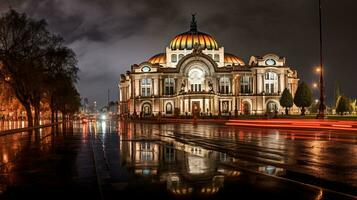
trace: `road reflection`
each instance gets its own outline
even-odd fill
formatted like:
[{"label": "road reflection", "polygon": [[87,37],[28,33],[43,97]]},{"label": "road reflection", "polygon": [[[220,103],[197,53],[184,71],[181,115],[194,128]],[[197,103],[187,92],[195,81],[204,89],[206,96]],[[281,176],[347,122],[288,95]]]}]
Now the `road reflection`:
[{"label": "road reflection", "polygon": [[[220,130],[208,129],[203,132],[194,132],[188,135],[182,134],[187,131],[185,127],[181,126],[167,125],[161,126],[146,124],[133,124],[119,123],[119,132],[121,137],[120,148],[120,155],[123,157],[122,164],[132,170],[131,172],[147,178],[158,179],[161,183],[165,183],[169,192],[174,195],[200,195],[212,195],[218,192],[224,185],[225,180],[235,180],[243,173],[236,167],[238,163],[248,165],[255,168],[256,171],[273,175],[284,175],[284,169],[273,166],[259,165],[243,161],[221,152],[195,145],[195,142],[204,141],[204,139],[192,137],[193,136],[216,138],[227,138],[248,141],[252,140],[251,133],[246,134],[241,131],[237,134]],[[273,144],[270,144],[275,147],[279,147]]]},{"label": "road reflection", "polygon": [[[295,195],[293,199],[323,199],[331,196],[331,192],[315,187],[295,183],[302,182],[352,194],[357,185],[357,135],[349,132],[258,129],[212,125],[170,124],[146,124],[106,121],[101,120],[84,123],[76,123],[50,128],[41,129],[35,132],[24,132],[0,137],[0,194],[8,192],[22,199],[27,193],[20,193],[25,185],[29,191],[38,191],[40,195],[44,186],[48,192],[54,190],[75,192],[81,197],[85,190],[88,197],[99,194],[98,187],[110,194],[137,194],[137,191],[142,191],[142,196],[162,194],[162,198],[194,198],[218,197],[224,199],[230,195],[243,194],[261,197],[268,195],[281,199]],[[256,195],[254,191],[261,191]],[[290,182],[284,180],[295,180]]]}]

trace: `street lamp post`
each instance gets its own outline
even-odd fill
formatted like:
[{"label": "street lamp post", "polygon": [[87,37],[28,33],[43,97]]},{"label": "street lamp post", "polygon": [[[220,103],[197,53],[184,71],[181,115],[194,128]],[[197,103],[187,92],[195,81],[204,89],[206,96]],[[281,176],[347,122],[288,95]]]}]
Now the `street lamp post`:
[{"label": "street lamp post", "polygon": [[322,36],[322,21],[321,12],[322,8],[321,4],[321,0],[319,0],[319,27],[320,45],[320,71],[319,69],[320,74],[320,78],[319,82],[320,82],[319,86],[320,92],[320,103],[318,112],[317,117],[319,119],[324,119],[325,117],[325,108],[326,110],[325,102],[324,89],[323,66],[323,54],[322,49],[323,48],[322,41],[323,43]]}]

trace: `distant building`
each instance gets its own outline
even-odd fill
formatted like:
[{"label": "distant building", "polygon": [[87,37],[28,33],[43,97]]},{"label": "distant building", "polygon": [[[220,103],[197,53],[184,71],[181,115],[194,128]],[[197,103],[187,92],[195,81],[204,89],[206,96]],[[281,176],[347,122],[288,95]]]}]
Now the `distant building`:
[{"label": "distant building", "polygon": [[134,64],[126,74],[122,74],[119,85],[119,114],[141,114],[145,115],[160,114],[170,116],[176,113],[181,115],[197,113],[206,115],[261,114],[268,112],[284,111],[279,104],[279,99],[283,89],[288,88],[294,94],[298,85],[297,71],[286,64],[286,58],[273,54],[269,54],[262,56],[251,56],[247,63],[233,54],[225,52],[224,47],[219,45],[211,35],[198,31],[195,18],[193,15],[189,31],[178,35],[173,38],[164,53],[157,54],[141,64]]}]

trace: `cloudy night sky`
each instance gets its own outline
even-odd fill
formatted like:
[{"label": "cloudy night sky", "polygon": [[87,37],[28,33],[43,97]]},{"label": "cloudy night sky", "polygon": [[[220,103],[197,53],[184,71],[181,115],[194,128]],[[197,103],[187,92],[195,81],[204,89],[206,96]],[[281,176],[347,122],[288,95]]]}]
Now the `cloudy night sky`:
[{"label": "cloudy night sky", "polygon": [[[97,100],[100,106],[107,102],[107,90],[110,89],[111,100],[117,100],[118,94],[117,85],[120,74],[130,69],[131,64],[143,62],[155,54],[164,52],[166,47],[175,35],[189,30],[189,25],[192,13],[197,13],[198,30],[212,35],[220,46],[224,46],[226,52],[232,53],[240,57],[247,63],[251,55],[263,55],[267,53],[275,53],[281,56],[286,56],[288,65],[298,70],[300,78],[310,84],[319,81],[313,67],[319,65],[318,0],[229,0],[212,1],[204,0],[186,0],[182,1],[156,0],[20,0],[0,0],[0,12],[4,13],[11,7],[21,12],[25,12],[32,17],[46,19],[51,30],[63,36],[69,46],[77,53],[80,71],[80,80],[78,87],[82,97],[87,97],[91,101]],[[332,102],[334,82],[340,81],[343,93],[348,96],[356,97],[355,85],[357,85],[356,70],[357,23],[356,18],[357,1],[351,0],[334,1],[330,0],[323,0],[323,32],[326,82],[328,102]],[[316,98],[319,91],[314,91]]]}]

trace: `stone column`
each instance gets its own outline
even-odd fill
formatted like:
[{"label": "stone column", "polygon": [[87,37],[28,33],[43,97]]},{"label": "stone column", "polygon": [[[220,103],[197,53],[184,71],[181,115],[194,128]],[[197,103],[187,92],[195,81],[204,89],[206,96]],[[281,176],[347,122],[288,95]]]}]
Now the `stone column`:
[{"label": "stone column", "polygon": [[203,97],[203,112],[201,113],[205,113],[206,111],[205,101],[205,97]]},{"label": "stone column", "polygon": [[282,92],[281,89],[282,85],[281,87],[282,84],[281,83],[281,76],[282,78],[281,74],[278,74],[278,92],[277,90],[278,93]]},{"label": "stone column", "polygon": [[256,76],[252,76],[253,82],[252,89],[252,93],[255,94],[257,93],[257,88],[256,83],[257,81]]},{"label": "stone column", "polygon": [[153,84],[152,85],[153,89],[153,93],[155,96],[159,95],[159,81],[157,77],[155,78],[153,78]]},{"label": "stone column", "polygon": [[135,79],[134,82],[135,82],[134,87],[134,91],[135,91],[133,96],[135,96],[135,97],[139,95],[140,95],[140,80],[139,79]]},{"label": "stone column", "polygon": [[257,94],[261,94],[263,90],[262,87],[262,83],[263,79],[262,81],[262,75],[259,73],[256,74],[257,78]]},{"label": "stone column", "polygon": [[[188,112],[191,112],[191,99],[189,96],[188,101]],[[191,114],[192,114],[193,113],[191,113]]]}]

